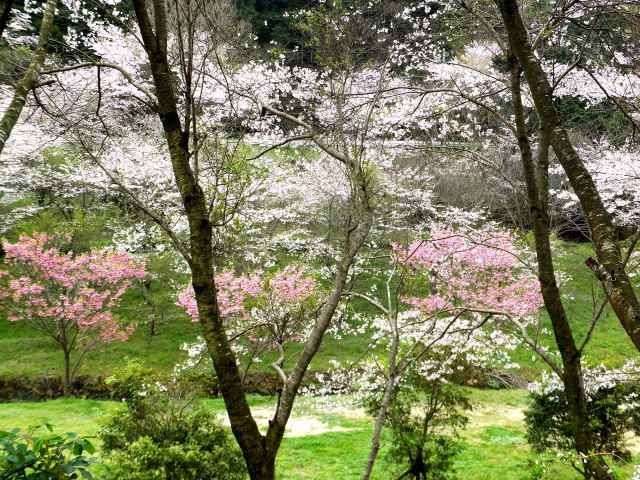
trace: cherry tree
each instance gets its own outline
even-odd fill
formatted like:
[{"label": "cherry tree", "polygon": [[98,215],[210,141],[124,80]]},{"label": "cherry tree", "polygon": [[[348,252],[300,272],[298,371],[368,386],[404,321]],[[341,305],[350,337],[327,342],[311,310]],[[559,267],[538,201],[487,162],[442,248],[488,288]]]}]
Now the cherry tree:
[{"label": "cherry tree", "polygon": [[[370,454],[362,478],[370,478],[380,445],[382,431],[395,389],[405,381],[404,374],[411,369],[417,370],[421,376],[437,381],[444,381],[461,368],[471,371],[475,368],[495,367],[510,364],[507,352],[522,343],[521,331],[534,323],[542,303],[538,282],[523,262],[525,253],[515,245],[509,232],[488,226],[483,229],[459,228],[436,224],[425,238],[416,238],[404,244],[392,243],[384,290],[364,292],[355,288],[346,293],[347,297],[366,301],[379,312],[368,327],[373,330],[373,341],[387,344],[389,351],[388,359],[375,360],[364,368],[364,379],[358,382],[363,390],[360,394],[369,395],[377,392],[382,398],[378,409]],[[436,361],[428,355],[439,351]]]},{"label": "cherry tree", "polygon": [[[254,478],[271,478],[276,454],[302,377],[335,314],[339,300],[358,273],[360,249],[387,242],[389,232],[398,235],[433,215],[431,178],[414,156],[407,162],[416,135],[427,139],[421,146],[469,150],[475,159],[492,156],[491,142],[504,143],[512,156],[519,127],[512,119],[510,77],[491,60],[505,53],[500,35],[466,47],[459,58],[453,58],[451,46],[437,41],[420,26],[410,29],[409,41],[392,45],[389,59],[382,55],[386,25],[359,27],[360,20],[374,18],[356,6],[345,14],[337,7],[306,15],[324,64],[323,71],[289,65],[284,57],[269,63],[250,57],[251,39],[225,22],[224,15],[205,14],[215,2],[159,1],[134,3],[142,41],[115,28],[103,28],[92,47],[100,59],[66,66],[52,60],[40,74],[58,82],[38,90],[38,100],[48,113],[48,130],[80,148],[87,163],[71,162],[61,176],[78,175],[78,184],[113,195],[115,185],[126,199],[161,228],[181,254],[193,275],[194,296],[182,299],[198,317],[221,384],[233,428]],[[325,264],[320,274],[333,285],[316,318],[303,318],[284,328],[276,311],[268,312],[253,293],[253,273],[239,277],[219,267],[234,265],[238,253],[254,268],[273,267],[279,249]],[[491,281],[471,268],[468,278],[445,271],[449,280],[441,284],[442,298],[396,293],[395,303],[378,302],[386,311],[398,316],[398,303],[413,314],[407,325],[428,317],[442,324],[433,331],[447,334],[447,310],[460,326],[462,336],[476,330],[481,345],[486,331],[475,327],[487,317],[504,319],[526,343],[527,324],[507,301],[502,283],[485,292],[485,299],[468,292],[473,281]],[[272,340],[253,343],[247,330],[243,344],[252,347],[282,347],[312,325],[300,359],[284,380],[283,394],[266,436],[261,435],[251,417],[241,386],[236,335],[251,327]],[[449,9],[435,9],[427,2],[405,10],[394,22],[437,24]],[[402,260],[397,249],[390,259],[409,287],[419,279],[411,273],[426,266]],[[242,311],[224,313],[227,286],[243,294]],[[377,46],[376,62],[360,62],[367,43]],[[570,91],[574,72],[558,77],[558,88]],[[424,263],[438,254],[425,247]],[[476,301],[477,313],[459,306]],[[269,275],[256,274],[266,290]],[[526,90],[523,100],[526,107],[532,106]],[[405,243],[419,251],[421,242]],[[240,246],[232,251],[230,238]],[[391,325],[385,313],[381,324]],[[436,282],[424,274],[423,282]],[[421,239],[428,229],[415,233]],[[575,75],[579,83],[587,77]]]},{"label": "cherry tree", "polygon": [[[283,382],[287,382],[287,375],[283,369],[285,358],[285,345],[290,342],[306,341],[320,301],[319,290],[307,267],[299,267],[290,264],[277,272],[269,273],[259,270],[243,275],[235,276],[231,270],[225,270],[216,275],[220,312],[225,320],[227,333],[241,364],[244,378],[252,363],[271,350],[277,349],[279,356],[271,365]],[[177,304],[185,308],[195,322],[200,321],[192,286],[180,293]],[[188,347],[192,352],[191,357],[196,356],[196,350],[204,354],[205,346],[203,342]]]},{"label": "cherry tree", "polygon": [[[340,173],[348,186],[348,196],[344,200],[337,257],[332,260],[330,270],[331,291],[326,297],[300,354],[283,387],[279,405],[265,437],[261,434],[248,406],[234,353],[231,348],[217,298],[215,281],[217,230],[236,217],[237,208],[223,201],[239,182],[226,180],[205,157],[236,113],[251,110],[250,120],[257,129],[278,117],[288,122],[294,117],[270,105],[277,104],[277,91],[272,82],[264,97],[262,73],[269,72],[269,66],[248,65],[243,71],[254,80],[250,86],[261,94],[260,105],[269,111],[269,118],[260,117],[257,99],[237,92],[234,76],[226,76],[234,65],[229,59],[235,50],[220,42],[220,34],[226,32],[217,22],[226,19],[203,7],[214,2],[166,2],[159,0],[150,5],[146,2],[134,2],[137,24],[142,40],[142,56],[135,53],[140,46],[132,36],[126,48],[108,50],[114,62],[95,62],[50,68],[47,74],[80,78],[87,69],[97,69],[99,74],[95,82],[77,82],[79,96],[58,95],[51,103],[65,107],[49,109],[64,131],[71,133],[105,175],[168,235],[189,266],[203,336],[216,370],[234,434],[243,452],[252,478],[273,478],[275,458],[302,378],[321,341],[337,307],[352,264],[370,229],[373,213],[374,176],[368,165],[363,148],[353,149],[354,135],[343,121],[339,129],[329,128],[331,123],[325,114],[322,126],[309,123],[308,118],[298,120],[297,126],[306,132],[305,137],[341,166]],[[130,180],[138,175],[138,170],[126,175],[102,162],[104,155],[131,132],[127,114],[132,114],[144,135],[157,145],[170,168],[179,222],[171,223],[162,206],[148,205],[145,189],[130,189]],[[238,159],[238,142],[230,141],[226,158]],[[321,96],[322,88],[317,84],[312,90],[315,96],[305,101],[310,103]],[[122,104],[128,102],[141,102],[140,108],[133,110]],[[317,74],[302,70],[303,77],[313,81]],[[369,103],[365,103],[360,109],[373,116]],[[104,140],[94,141],[96,132],[106,133]],[[335,105],[337,97],[330,97],[325,105]],[[105,75],[115,74],[113,81],[106,82]],[[121,39],[113,37],[107,43],[113,44]],[[90,135],[76,135],[86,128]],[[243,169],[236,166],[235,171],[242,173]],[[116,120],[111,125],[105,118]]]},{"label": "cherry tree", "polygon": [[68,396],[73,381],[81,364],[92,351],[100,350],[109,343],[126,340],[135,330],[135,324],[120,321],[111,310],[119,304],[121,297],[134,281],[145,276],[144,265],[137,265],[127,254],[95,252],[75,256],[71,253],[65,254],[52,244],[63,239],[40,233],[30,237],[21,237],[17,244],[4,243],[8,269],[0,271],[4,287],[0,297],[9,322],[23,322],[31,328],[53,339],[60,347],[64,355],[64,392]]},{"label": "cherry tree", "polygon": [[[536,46],[529,37],[516,0],[496,0],[496,5],[501,14],[503,23],[507,31],[509,46],[525,76],[543,129],[552,148],[569,179],[585,213],[591,233],[598,260],[590,262],[594,273],[602,283],[609,300],[621,323],[636,346],[640,348],[640,304],[625,272],[622,255],[618,246],[610,214],[606,209],[593,178],[575,147],[560,119],[557,109],[553,104],[554,91],[548,76],[534,54]],[[563,16],[582,18],[590,31],[598,27],[594,13],[579,7],[573,12],[567,5],[568,12],[563,12]]]},{"label": "cherry tree", "polygon": [[[573,420],[574,438],[578,451],[593,450],[592,437],[588,427],[585,395],[579,359],[603,310],[603,305],[595,307],[589,333],[579,344],[574,336],[563,306],[559,287],[555,277],[549,227],[549,174],[551,158],[549,151],[551,145],[578,196],[593,230],[598,229],[599,239],[594,238],[595,248],[602,263],[603,254],[612,253],[606,260],[615,263],[615,241],[612,237],[609,214],[603,208],[589,172],[585,170],[578,156],[570,152],[566,131],[558,127],[557,116],[553,127],[541,115],[540,88],[536,94],[531,83],[544,83],[545,74],[554,80],[552,85],[545,86],[548,97],[565,86],[564,96],[572,89],[571,85],[584,86],[586,76],[577,72],[585,48],[575,48],[576,63],[562,66],[557,62],[540,61],[541,69],[529,77],[529,89],[520,84],[518,61],[536,61],[534,54],[514,57],[513,31],[509,32],[509,44],[493,26],[496,22],[495,12],[488,11],[478,2],[453,2],[422,24],[416,21],[412,41],[442,48],[442,37],[437,35],[438,16],[447,16],[449,12],[468,12],[470,28],[476,28],[482,40],[458,57],[451,51],[451,60],[427,54],[413,57],[409,48],[400,49],[399,59],[418,71],[426,71],[426,82],[450,93],[457,111],[476,120],[476,126],[493,118],[483,132],[484,141],[474,148],[472,155],[485,159],[482,143],[491,142],[512,144],[516,141],[525,177],[518,181],[526,192],[530,221],[533,228],[542,292],[562,360],[562,367],[522,329],[523,339],[563,379]],[[557,17],[535,24],[539,17],[533,16],[533,28],[541,33],[530,41],[538,47],[547,40],[545,30],[551,24],[564,24],[573,14],[583,15],[582,7],[561,2]],[[598,478],[611,478],[603,458],[586,458],[587,471]],[[541,123],[536,145],[530,139],[527,113],[535,106]],[[610,91],[633,92],[634,78],[629,76],[630,81],[607,85]],[[498,2],[506,24],[505,7],[514,18],[518,10],[516,2]],[[612,75],[590,72],[591,85],[602,91],[603,79]],[[455,137],[478,142],[479,132],[464,131]],[[526,43],[521,18],[517,20],[521,42]],[[626,288],[627,297],[616,297],[619,302],[633,301],[630,290]],[[588,26],[595,17],[587,13],[583,18]],[[552,28],[561,37],[567,32],[562,28]],[[592,260],[589,264],[598,272],[600,265]],[[409,20],[415,9],[407,8],[406,15]],[[618,267],[624,268],[626,260],[621,257]],[[558,135],[553,142],[549,130]],[[429,87],[420,87],[428,94]],[[588,34],[582,47],[588,44]]]}]

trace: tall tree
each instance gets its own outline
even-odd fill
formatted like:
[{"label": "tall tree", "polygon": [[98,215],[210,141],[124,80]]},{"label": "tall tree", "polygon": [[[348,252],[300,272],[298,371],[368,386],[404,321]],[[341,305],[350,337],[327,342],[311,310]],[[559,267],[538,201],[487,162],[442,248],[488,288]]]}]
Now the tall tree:
[{"label": "tall tree", "polygon": [[509,47],[518,61],[526,78],[542,128],[548,132],[549,142],[568,177],[585,213],[598,259],[586,262],[600,281],[613,308],[622,325],[636,347],[640,350],[640,304],[627,275],[610,214],[607,211],[592,177],[572,143],[554,104],[553,89],[546,73],[537,58],[521,15],[517,0],[494,0],[501,14],[509,41]]},{"label": "tall tree", "polygon": [[[556,372],[562,380],[572,422],[573,438],[577,451],[586,454],[596,451],[591,429],[581,366],[582,348],[577,346],[564,306],[556,279],[551,246],[551,235],[548,216],[548,177],[550,132],[544,125],[541,129],[536,163],[526,127],[525,116],[521,90],[521,73],[516,57],[510,56],[510,69],[511,91],[513,99],[517,140],[524,172],[531,224],[533,229],[540,284],[546,310],[551,321],[556,342],[562,361],[562,369],[557,368]],[[611,480],[616,477],[601,456],[586,457],[584,463],[585,477],[600,480]]]},{"label": "tall tree", "polygon": [[[193,71],[193,44],[186,43],[185,56],[180,62],[187,88],[180,91],[185,97],[179,105],[174,73],[171,69],[168,54],[169,24],[166,0],[134,0],[136,19],[150,64],[157,101],[157,112],[163,128],[175,178],[189,224],[189,251],[187,258],[191,271],[194,294],[204,338],[214,364],[234,435],[242,451],[251,478],[255,480],[272,480],[275,476],[275,461],[294,402],[303,377],[322,340],[340,300],[351,266],[371,227],[373,210],[370,189],[371,177],[362,160],[349,145],[336,149],[323,142],[312,125],[267,105],[262,105],[263,113],[278,116],[295,124],[307,132],[305,137],[316,143],[321,149],[344,165],[349,173],[351,187],[349,221],[341,255],[335,273],[332,289],[325,300],[316,322],[294,368],[284,381],[275,413],[269,424],[266,435],[262,435],[250,411],[235,357],[228,340],[216,293],[211,222],[207,202],[192,161],[195,150],[191,143],[193,139],[193,108],[192,88],[188,81]],[[193,40],[196,33],[196,23],[184,25],[180,33]],[[204,6],[204,2],[173,0],[170,4],[176,8],[197,5]]]}]

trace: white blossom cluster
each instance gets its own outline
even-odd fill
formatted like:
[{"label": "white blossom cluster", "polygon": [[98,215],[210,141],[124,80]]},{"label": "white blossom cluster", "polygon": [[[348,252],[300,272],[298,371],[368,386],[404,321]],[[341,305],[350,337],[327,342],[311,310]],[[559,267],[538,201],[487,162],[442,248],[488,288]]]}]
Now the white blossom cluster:
[{"label": "white blossom cluster", "polygon": [[[603,365],[595,366],[582,365],[585,393],[588,399],[592,398],[599,390],[611,388],[621,383],[640,380],[640,365],[635,361],[630,361],[619,368],[608,368]],[[561,380],[556,374],[549,372],[543,372],[540,380],[529,383],[529,390],[538,395],[551,395],[558,396],[563,395],[564,387]],[[629,404],[638,405],[638,395],[634,394],[629,399]]]}]

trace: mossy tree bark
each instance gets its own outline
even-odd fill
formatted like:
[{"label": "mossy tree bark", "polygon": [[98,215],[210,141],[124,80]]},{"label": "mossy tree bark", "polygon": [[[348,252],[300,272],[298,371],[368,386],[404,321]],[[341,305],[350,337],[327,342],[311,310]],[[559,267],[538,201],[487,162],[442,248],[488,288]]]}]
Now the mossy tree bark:
[{"label": "mossy tree bark", "polygon": [[[521,72],[516,58],[510,57],[510,82],[513,101],[517,139],[523,167],[531,222],[534,235],[540,285],[545,307],[551,321],[556,342],[562,361],[562,381],[572,423],[573,439],[577,451],[584,455],[594,452],[595,446],[589,420],[589,416],[581,366],[582,351],[577,347],[563,304],[559,288],[556,281],[551,246],[548,213],[548,160],[550,131],[542,124],[538,149],[537,169],[535,164],[531,145],[526,129],[524,108],[522,102],[520,82]],[[602,456],[587,457],[584,463],[585,477],[600,480],[611,480],[615,478]]]},{"label": "mossy tree bark", "polygon": [[640,350],[640,304],[628,278],[610,215],[606,209],[593,179],[573,145],[566,130],[563,126],[553,101],[553,90],[547,76],[536,57],[519,9],[517,0],[493,0],[500,11],[509,39],[509,47],[516,57],[525,76],[543,129],[547,132],[551,147],[567,175],[574,190],[579,199],[590,229],[598,261],[591,260],[587,263],[602,283],[608,299],[620,322],[638,350]]},{"label": "mossy tree bark", "polygon": [[42,67],[46,56],[46,48],[53,25],[56,7],[59,0],[48,0],[45,6],[39,36],[38,42],[34,51],[29,65],[22,78],[15,86],[15,91],[11,102],[0,121],[0,155],[14,127],[18,121],[25,104],[29,92],[38,85],[39,71]]}]

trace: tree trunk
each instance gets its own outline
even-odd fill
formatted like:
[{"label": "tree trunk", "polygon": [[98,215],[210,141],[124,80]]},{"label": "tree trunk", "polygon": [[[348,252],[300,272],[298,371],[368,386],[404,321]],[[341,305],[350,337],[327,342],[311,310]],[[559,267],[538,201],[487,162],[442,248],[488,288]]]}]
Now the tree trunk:
[{"label": "tree trunk", "polygon": [[209,218],[204,193],[195,178],[189,162],[189,137],[183,131],[178,111],[167,53],[167,23],[163,0],[153,0],[154,25],[152,25],[145,0],[135,0],[134,5],[136,16],[150,64],[158,101],[158,112],[167,142],[175,178],[188,220],[190,235],[190,255],[189,264],[192,275],[192,282],[202,330],[217,375],[233,433],[240,447],[252,479],[273,479],[273,470],[265,462],[264,441],[248,405],[235,357],[230,346],[219,310],[214,282],[212,228]]},{"label": "tree trunk", "polygon": [[551,145],[557,157],[568,177],[585,213],[600,265],[592,261],[590,265],[602,283],[608,299],[622,325],[638,350],[640,350],[640,305],[627,275],[610,216],[603,203],[592,177],[571,142],[566,130],[562,125],[553,101],[553,92],[547,76],[535,56],[516,0],[494,0],[500,11],[508,34],[511,49],[517,58],[527,80],[542,127],[548,132]]},{"label": "tree trunk", "polygon": [[[545,306],[551,321],[557,346],[561,356],[563,368],[562,380],[572,425],[574,444],[579,453],[585,455],[595,450],[592,432],[590,428],[586,396],[580,362],[582,352],[577,348],[561,297],[555,276],[551,246],[547,212],[547,174],[549,139],[549,131],[542,127],[539,149],[538,171],[534,165],[532,149],[526,130],[524,111],[521,98],[520,81],[520,70],[517,63],[517,59],[512,57],[510,61],[511,67],[511,88],[513,100],[518,144],[520,150],[525,178],[530,217],[534,235],[540,285]],[[585,461],[585,470],[597,480],[611,480],[615,478],[602,457],[591,457]]]},{"label": "tree trunk", "polygon": [[397,311],[390,312],[389,317],[394,316],[390,321],[393,334],[389,360],[389,375],[382,400],[376,416],[374,431],[371,442],[371,447],[365,468],[360,480],[369,480],[380,448],[382,432],[386,419],[389,405],[395,388],[395,382],[397,374],[397,357],[399,345],[399,334],[397,326]]},{"label": "tree trunk", "polygon": [[350,269],[355,260],[357,254],[368,236],[373,220],[373,209],[371,202],[368,185],[368,178],[358,162],[353,160],[346,162],[350,171],[351,179],[354,184],[351,196],[352,219],[355,225],[349,225],[346,244],[334,280],[332,290],[327,298],[310,336],[302,351],[296,364],[283,387],[279,403],[275,416],[270,422],[266,437],[267,459],[275,458],[282,440],[287,422],[291,413],[296,395],[308,366],[318,350],[325,333],[341,300]]},{"label": "tree trunk", "polygon": [[23,77],[15,87],[15,92],[11,102],[0,121],[0,155],[15,125],[18,121],[25,104],[27,96],[31,89],[37,85],[39,71],[43,65],[46,54],[46,46],[52,29],[57,0],[48,0],[45,6],[38,42],[29,65]]},{"label": "tree trunk", "polygon": [[63,345],[64,357],[64,365],[65,369],[63,383],[63,392],[65,398],[70,396],[71,378],[70,352]]},{"label": "tree trunk", "polygon": [[1,37],[10,19],[11,15],[11,11],[16,0],[3,0],[2,5],[0,8],[0,37]]},{"label": "tree trunk", "polygon": [[342,158],[349,168],[353,188],[351,197],[352,218],[341,260],[335,277],[333,287],[294,368],[283,387],[278,407],[265,437],[261,434],[248,406],[242,380],[218,307],[214,281],[212,231],[205,195],[190,164],[189,137],[188,127],[181,124],[167,51],[167,23],[164,0],[153,0],[152,16],[145,0],[134,0],[134,8],[145,50],[149,59],[158,105],[158,112],[170,154],[175,180],[181,195],[188,221],[190,234],[190,249],[188,261],[192,275],[192,283],[204,338],[213,362],[233,433],[242,452],[251,480],[273,480],[275,476],[275,460],[295,398],[303,377],[322,340],[341,298],[351,265],[368,235],[372,223],[373,213],[367,187],[368,177],[357,162],[348,162]]}]

